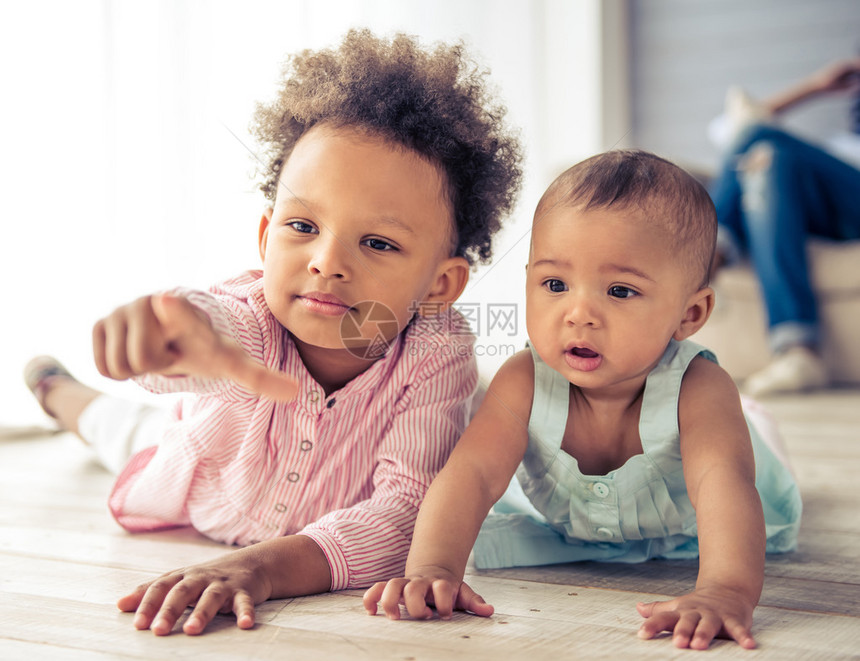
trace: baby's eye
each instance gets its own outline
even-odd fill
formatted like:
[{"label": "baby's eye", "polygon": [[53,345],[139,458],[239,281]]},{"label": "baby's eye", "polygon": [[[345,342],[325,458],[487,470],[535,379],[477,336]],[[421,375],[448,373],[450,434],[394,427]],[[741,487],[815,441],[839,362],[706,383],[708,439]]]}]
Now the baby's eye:
[{"label": "baby's eye", "polygon": [[310,234],[316,232],[316,228],[312,225],[303,221],[299,220],[295,220],[287,223],[287,225],[295,230],[300,233]]},{"label": "baby's eye", "polygon": [[380,251],[389,251],[396,250],[395,246],[384,240],[376,238],[369,238],[364,241],[365,245],[375,250]]},{"label": "baby's eye", "polygon": [[623,299],[631,298],[640,295],[636,291],[624,286],[613,286],[609,289],[608,293],[611,297]]},{"label": "baby's eye", "polygon": [[565,283],[558,279],[548,279],[543,283],[546,288],[550,291],[554,293],[559,293],[567,291],[567,287]]}]

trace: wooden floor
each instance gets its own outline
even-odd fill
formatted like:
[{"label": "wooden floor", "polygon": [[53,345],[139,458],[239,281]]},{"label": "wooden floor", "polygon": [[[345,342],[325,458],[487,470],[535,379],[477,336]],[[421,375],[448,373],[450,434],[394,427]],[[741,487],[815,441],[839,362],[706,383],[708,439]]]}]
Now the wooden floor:
[{"label": "wooden floor", "polygon": [[[0,659],[80,659],[237,658],[412,659],[603,658],[664,659],[699,653],[674,650],[667,638],[643,642],[636,637],[639,619],[634,607],[636,601],[685,592],[694,582],[696,563],[659,561],[633,566],[588,563],[533,569],[472,573],[471,582],[497,608],[495,617],[483,619],[459,613],[450,622],[394,622],[364,614],[359,591],[269,602],[259,607],[257,627],[250,631],[238,631],[230,617],[220,615],[205,636],[193,638],[178,633],[162,638],[132,629],[132,616],[116,611],[115,600],[135,585],[159,573],[221,554],[225,549],[187,530],[136,536],[125,534],[110,518],[104,502],[112,479],[94,464],[74,437],[25,431],[0,436]],[[754,632],[761,647],[749,653],[724,640],[714,644],[707,658],[780,659],[860,659],[860,390],[846,391],[768,401],[786,439],[804,496],[805,508],[799,552],[768,559],[764,595],[756,612]]]}]

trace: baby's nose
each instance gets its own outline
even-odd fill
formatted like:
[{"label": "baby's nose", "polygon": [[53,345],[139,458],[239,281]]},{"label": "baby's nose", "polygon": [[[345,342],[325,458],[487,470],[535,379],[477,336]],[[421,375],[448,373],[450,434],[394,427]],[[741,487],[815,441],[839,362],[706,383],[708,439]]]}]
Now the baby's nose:
[{"label": "baby's nose", "polygon": [[570,325],[581,326],[595,326],[598,322],[597,307],[591,297],[584,293],[577,293],[571,292],[570,299],[570,304],[565,315],[564,322]]}]

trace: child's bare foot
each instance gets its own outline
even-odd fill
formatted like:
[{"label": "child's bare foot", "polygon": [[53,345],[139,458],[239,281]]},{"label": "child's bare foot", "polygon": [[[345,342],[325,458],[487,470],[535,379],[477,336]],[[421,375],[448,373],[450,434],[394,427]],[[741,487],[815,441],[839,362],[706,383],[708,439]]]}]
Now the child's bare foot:
[{"label": "child's bare foot", "polygon": [[24,381],[46,414],[56,420],[61,429],[77,432],[77,420],[83,409],[102,393],[80,382],[57,360],[50,356],[39,356],[30,360],[24,368]]}]

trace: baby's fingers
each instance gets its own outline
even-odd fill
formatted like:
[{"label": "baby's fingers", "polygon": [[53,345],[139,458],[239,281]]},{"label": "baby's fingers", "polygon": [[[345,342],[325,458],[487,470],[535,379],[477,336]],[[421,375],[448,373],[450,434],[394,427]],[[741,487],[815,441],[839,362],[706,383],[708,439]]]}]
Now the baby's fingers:
[{"label": "baby's fingers", "polygon": [[367,589],[363,597],[363,604],[369,615],[376,615],[378,610],[377,605],[381,599],[384,590],[387,584],[386,580],[376,583]]},{"label": "baby's fingers", "polygon": [[654,613],[648,617],[641,626],[638,633],[639,638],[646,639],[650,639],[664,631],[673,631],[680,618],[680,613],[677,611],[664,611],[666,612]]},{"label": "baby's fingers", "polygon": [[[718,630],[718,626],[708,634],[712,627],[705,624],[703,619],[699,613],[693,610],[683,611],[672,610],[653,613],[642,625],[638,634],[640,638],[650,639],[663,631],[672,632],[673,643],[675,647],[680,648],[693,647],[697,649],[706,649]],[[696,645],[690,645],[696,634]]]},{"label": "baby's fingers", "polygon": [[457,608],[470,612],[482,617],[490,617],[494,611],[494,607],[486,603],[483,598],[479,595],[466,583],[462,583],[460,587],[456,605]]},{"label": "baby's fingers", "polygon": [[738,620],[733,618],[727,618],[722,626],[723,631],[727,636],[732,638],[742,647],[746,649],[754,649],[757,644],[751,633],[750,627]]},{"label": "baby's fingers", "polygon": [[703,617],[696,611],[666,611],[655,614],[646,620],[639,631],[639,638],[650,639],[663,631],[668,631],[672,632],[673,645],[677,648],[707,649],[709,645],[719,630],[719,621]]},{"label": "baby's fingers", "polygon": [[413,579],[403,587],[403,602],[409,615],[416,619],[428,619],[432,617],[432,611],[428,604],[428,596],[432,593],[435,599],[435,603],[438,609],[440,602],[448,605],[448,612],[450,616],[453,599],[449,584],[447,594],[443,585],[437,593],[437,585],[444,582],[437,580],[431,584],[428,580],[420,579]]},{"label": "baby's fingers", "polygon": [[647,618],[651,617],[658,602],[639,602],[636,606],[637,611],[642,617]]},{"label": "baby's fingers", "polygon": [[409,583],[409,579],[405,578],[391,579],[386,583],[378,603],[380,605],[388,618],[396,620],[400,620],[400,606],[401,600],[405,586]]}]

